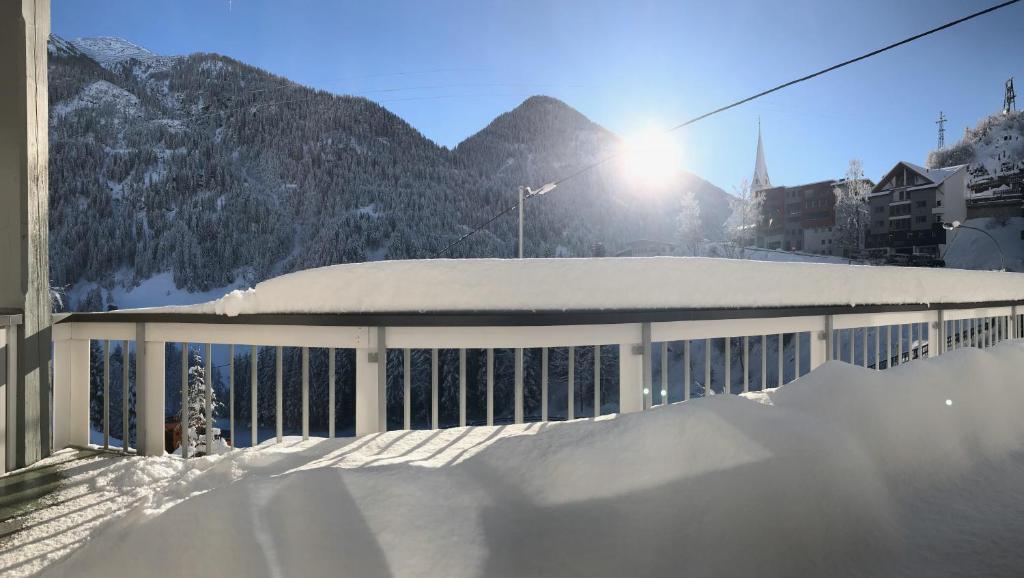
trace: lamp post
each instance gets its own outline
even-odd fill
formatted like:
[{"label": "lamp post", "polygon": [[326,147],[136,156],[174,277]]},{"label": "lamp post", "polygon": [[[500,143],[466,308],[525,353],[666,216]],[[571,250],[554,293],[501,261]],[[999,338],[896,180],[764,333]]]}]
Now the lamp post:
[{"label": "lamp post", "polygon": [[525,199],[535,196],[543,195],[554,189],[558,184],[553,182],[544,185],[538,189],[534,190],[528,187],[520,186],[518,192],[519,196],[518,205],[519,220],[518,221],[518,259],[524,258],[524,203]]},{"label": "lamp post", "polygon": [[1006,270],[1005,261],[1005,255],[998,241],[988,232],[982,229],[975,227],[964,225],[959,221],[943,222],[942,225],[943,229],[949,231],[953,231],[960,228],[974,230],[982,233],[992,240],[1000,255],[1001,263],[1000,270],[1004,271]]}]

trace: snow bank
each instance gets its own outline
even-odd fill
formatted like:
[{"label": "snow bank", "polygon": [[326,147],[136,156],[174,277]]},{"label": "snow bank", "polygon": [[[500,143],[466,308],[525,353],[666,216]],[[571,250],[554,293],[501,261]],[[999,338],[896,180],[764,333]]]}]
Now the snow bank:
[{"label": "snow bank", "polygon": [[[1004,221],[992,218],[979,218],[965,221],[964,225],[983,230],[993,237],[1000,247],[995,246],[992,238],[977,230],[961,228],[947,234],[951,237],[944,256],[947,266],[968,269],[994,270],[1004,266],[1011,271],[1024,272],[1024,217],[1011,217]],[[1005,253],[1005,259],[1001,259],[999,248]]]},{"label": "snow bank", "polygon": [[152,310],[233,315],[259,313],[328,313],[533,310],[539,311],[671,308],[737,308],[772,306],[888,304],[1024,300],[1024,275],[1003,273],[911,268],[836,265],[815,263],[785,263],[703,258],[656,257],[646,258],[414,260],[337,265],[292,273],[262,282],[253,289],[234,291],[215,301],[190,307],[162,308]]},{"label": "snow bank", "polygon": [[93,534],[85,546],[43,575],[105,578],[130,568],[135,576],[618,576],[913,576],[952,575],[1016,576],[1024,565],[1024,503],[1018,496],[1024,477],[1024,390],[1018,377],[1024,368],[1024,342],[1007,342],[989,350],[965,349],[879,373],[835,361],[782,388],[749,396],[713,396],[643,413],[564,423],[390,433],[346,441],[286,441],[282,446],[195,460],[183,471],[168,466],[168,458],[134,458],[124,461],[141,472],[137,478],[114,477],[113,483],[149,493],[141,504]]}]

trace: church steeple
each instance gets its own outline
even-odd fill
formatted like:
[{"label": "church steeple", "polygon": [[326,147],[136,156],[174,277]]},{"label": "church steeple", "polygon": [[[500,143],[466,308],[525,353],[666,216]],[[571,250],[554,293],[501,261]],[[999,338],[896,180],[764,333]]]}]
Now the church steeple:
[{"label": "church steeple", "polygon": [[760,121],[759,118],[758,125],[758,136],[755,167],[753,177],[750,186],[751,191],[754,192],[772,187],[769,177],[765,160]]}]

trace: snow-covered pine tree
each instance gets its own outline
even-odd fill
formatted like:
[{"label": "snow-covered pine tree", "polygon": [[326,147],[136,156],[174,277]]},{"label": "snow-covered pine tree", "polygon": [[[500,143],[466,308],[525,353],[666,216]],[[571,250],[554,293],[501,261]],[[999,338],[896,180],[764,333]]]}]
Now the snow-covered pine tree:
[{"label": "snow-covered pine tree", "polygon": [[[190,351],[190,366],[188,372],[188,417],[187,421],[190,455],[194,455],[198,451],[205,452],[205,436],[206,428],[213,425],[206,422],[206,383],[207,377],[202,357],[196,351]],[[211,390],[212,394],[211,402],[214,415],[219,409],[220,404],[215,390]]]}]

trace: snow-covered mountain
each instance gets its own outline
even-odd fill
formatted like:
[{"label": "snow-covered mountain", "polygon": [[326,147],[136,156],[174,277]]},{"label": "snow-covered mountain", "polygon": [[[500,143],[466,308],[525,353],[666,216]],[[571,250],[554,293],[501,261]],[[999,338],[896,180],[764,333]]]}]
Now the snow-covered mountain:
[{"label": "snow-covered mountain", "polygon": [[[188,302],[188,295],[248,285],[280,273],[335,263],[434,256],[465,232],[515,202],[519,185],[539,186],[622,146],[619,138],[560,101],[545,97],[531,98],[452,150],[436,145],[397,116],[368,99],[318,92],[221,55],[162,56],[124,40],[109,38],[65,40],[53,36],[50,47],[51,279],[55,285],[70,287],[74,309],[97,309],[112,304],[152,305]],[[599,242],[610,255],[639,239],[675,241],[681,195],[691,191],[697,198],[706,235],[715,237],[729,213],[730,196],[697,176],[682,173],[668,190],[653,196],[609,165],[573,181],[527,205],[527,252],[531,255],[590,255]],[[510,256],[515,252],[516,221],[511,214],[451,251],[453,257]]]},{"label": "snow-covered mountain", "polygon": [[[123,62],[133,59],[143,63],[153,63],[162,62],[169,65],[176,57],[160,56],[145,48],[121,38],[113,37],[74,38],[69,43],[82,53],[106,68],[112,68]],[[55,37],[57,42],[62,42],[59,38]]]}]

